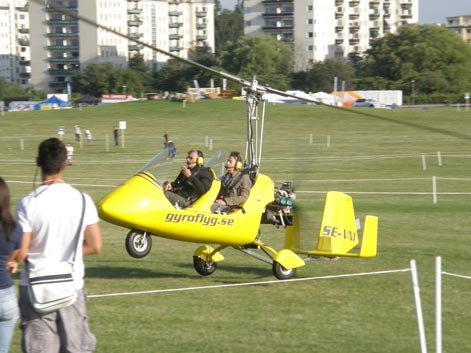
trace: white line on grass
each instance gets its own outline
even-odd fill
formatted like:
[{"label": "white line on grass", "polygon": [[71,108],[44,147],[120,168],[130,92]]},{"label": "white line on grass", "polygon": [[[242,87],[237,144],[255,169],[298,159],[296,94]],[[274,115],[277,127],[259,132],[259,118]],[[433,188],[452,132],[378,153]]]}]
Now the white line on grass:
[{"label": "white line on grass", "polygon": [[410,272],[409,267],[407,269],[380,271],[361,273],[326,276],[302,278],[285,280],[277,280],[257,282],[239,283],[220,285],[197,287],[192,287],[168,289],[144,291],[115,293],[93,295],[89,295],[88,298],[96,298],[109,297],[133,295],[149,294],[173,292],[188,291],[211,289],[215,289],[233,287],[264,285],[284,283],[289,283],[305,281],[340,278],[351,277],[386,274],[402,272]]}]

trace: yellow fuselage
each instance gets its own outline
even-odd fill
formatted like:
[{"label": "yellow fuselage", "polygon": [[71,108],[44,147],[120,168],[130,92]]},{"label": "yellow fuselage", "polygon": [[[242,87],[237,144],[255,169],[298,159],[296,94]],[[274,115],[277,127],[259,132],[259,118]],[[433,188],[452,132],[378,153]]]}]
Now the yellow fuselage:
[{"label": "yellow fuselage", "polygon": [[214,180],[211,189],[190,206],[184,209],[177,209],[168,201],[161,187],[151,173],[141,172],[119,186],[99,201],[97,205],[100,218],[113,224],[131,229],[145,231],[154,235],[188,242],[231,245],[237,246],[251,243],[256,237],[259,229],[262,213],[266,205],[274,200],[274,185],[270,178],[259,174],[250,192],[250,196],[240,208],[227,215],[214,214],[209,211],[216,198],[220,188],[219,180]]}]

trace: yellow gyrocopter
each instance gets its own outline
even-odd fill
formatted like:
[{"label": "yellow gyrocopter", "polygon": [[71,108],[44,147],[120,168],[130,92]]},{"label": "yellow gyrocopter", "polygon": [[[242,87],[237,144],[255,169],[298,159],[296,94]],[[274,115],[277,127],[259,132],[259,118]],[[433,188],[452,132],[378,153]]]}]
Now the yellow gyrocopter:
[{"label": "yellow gyrocopter", "polygon": [[[164,168],[164,161],[168,151],[162,151],[127,181],[102,198],[97,204],[99,215],[102,219],[119,226],[130,229],[125,242],[128,253],[135,258],[141,258],[147,255],[151,249],[153,235],[181,241],[204,244],[196,249],[193,255],[195,270],[202,275],[211,275],[224,258],[221,252],[229,246],[265,262],[272,264],[273,274],[279,279],[289,279],[295,275],[296,269],[304,265],[306,259],[316,257],[376,257],[378,219],[374,216],[366,216],[362,237],[357,229],[352,199],[349,195],[333,191],[327,193],[316,249],[303,251],[300,246],[300,218],[293,211],[295,195],[289,182],[276,183],[267,176],[259,172],[263,139],[265,104],[264,93],[272,93],[316,104],[323,104],[317,100],[299,97],[267,86],[260,86],[256,80],[248,81],[222,71],[218,71],[156,47],[79,15],[76,11],[70,11],[48,2],[48,7],[71,18],[76,19],[187,64],[242,85],[246,91],[247,119],[246,164],[244,172],[248,173],[252,181],[249,199],[229,214],[212,214],[210,209],[219,191],[220,182],[215,179],[210,190],[186,209],[175,208],[166,198],[162,188],[163,182],[159,176]],[[284,247],[279,251],[262,242],[258,237],[261,224],[269,224],[286,228]],[[261,102],[263,108],[259,117],[258,107]],[[255,122],[256,130],[251,126]]]},{"label": "yellow gyrocopter", "polygon": [[[361,240],[355,218],[352,198],[344,193],[332,191],[327,193],[322,221],[316,249],[306,251],[300,248],[300,218],[292,210],[296,198],[290,182],[275,183],[267,176],[259,172],[263,137],[264,116],[266,99],[262,98],[267,89],[259,86],[255,78],[246,90],[247,117],[246,165],[243,171],[249,175],[252,182],[249,198],[245,202],[228,214],[213,214],[210,209],[218,194],[221,185],[209,163],[204,165],[212,172],[214,179],[210,190],[188,207],[181,209],[172,205],[165,195],[163,189],[162,171],[168,169],[165,149],[159,153],[137,173],[98,202],[99,217],[110,223],[130,229],[126,239],[126,248],[129,254],[136,258],[144,257],[151,251],[153,235],[181,241],[206,244],[197,248],[193,255],[194,268],[200,275],[210,275],[216,270],[218,263],[224,260],[222,250],[232,247],[265,262],[272,264],[272,270],[275,277],[282,280],[291,278],[295,275],[296,269],[304,265],[306,258],[321,257],[376,257],[378,219],[374,216],[366,216],[360,249],[356,249]],[[283,249],[277,250],[259,240],[260,224],[269,224],[286,228],[284,245]],[[259,104],[263,105],[259,116]],[[255,131],[253,126],[255,120]]]}]

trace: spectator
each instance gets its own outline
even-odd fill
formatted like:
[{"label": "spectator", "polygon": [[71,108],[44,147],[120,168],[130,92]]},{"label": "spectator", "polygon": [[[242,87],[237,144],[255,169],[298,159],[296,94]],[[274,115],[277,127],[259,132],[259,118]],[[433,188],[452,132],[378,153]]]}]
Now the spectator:
[{"label": "spectator", "polygon": [[[84,286],[84,255],[99,254],[102,250],[102,240],[96,207],[89,195],[83,194],[63,181],[62,174],[67,165],[67,153],[64,144],[56,138],[51,138],[41,142],[38,149],[37,164],[40,168],[42,182],[40,186],[19,201],[17,208],[17,219],[23,230],[22,246],[17,259],[27,261],[20,282],[20,303],[22,343],[25,352],[47,353],[52,352],[92,352],[96,345],[96,339],[89,329],[85,303],[86,297]],[[75,252],[74,273],[74,281],[77,291],[77,300],[71,305],[48,314],[37,314],[30,304],[28,294],[27,271],[34,271],[52,264],[71,260]],[[75,251],[75,234],[80,222],[80,214],[83,206],[85,206],[82,229],[79,235],[79,248]]]},{"label": "spectator", "polygon": [[8,352],[15,326],[19,316],[18,304],[12,278],[10,272],[15,273],[17,269],[16,255],[21,246],[21,229],[14,220],[10,210],[10,194],[9,189],[4,179],[0,177],[0,352]]}]

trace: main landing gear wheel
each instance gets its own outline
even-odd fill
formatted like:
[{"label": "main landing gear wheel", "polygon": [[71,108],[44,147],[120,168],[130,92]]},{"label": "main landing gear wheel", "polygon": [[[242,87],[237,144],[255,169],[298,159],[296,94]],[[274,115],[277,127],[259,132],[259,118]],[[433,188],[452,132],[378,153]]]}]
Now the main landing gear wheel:
[{"label": "main landing gear wheel", "polygon": [[152,247],[152,240],[151,235],[146,232],[134,230],[132,230],[127,234],[126,241],[126,249],[129,255],[135,258],[142,258],[146,256],[150,251]]},{"label": "main landing gear wheel", "polygon": [[206,276],[211,275],[216,270],[217,266],[217,262],[207,261],[206,261],[200,257],[196,256],[193,257],[193,262],[195,270],[201,275]]},{"label": "main landing gear wheel", "polygon": [[295,275],[296,271],[296,269],[287,269],[277,262],[273,262],[272,270],[275,277],[280,280],[285,280],[290,279]]}]

